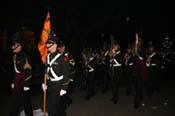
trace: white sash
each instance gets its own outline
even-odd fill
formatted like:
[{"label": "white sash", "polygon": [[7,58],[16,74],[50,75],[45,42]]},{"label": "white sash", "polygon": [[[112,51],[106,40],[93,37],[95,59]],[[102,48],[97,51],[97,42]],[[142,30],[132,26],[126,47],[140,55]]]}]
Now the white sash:
[{"label": "white sash", "polygon": [[53,69],[52,70],[52,65],[61,55],[59,52],[50,62],[50,54],[48,54],[47,59],[47,63],[50,65],[47,69],[47,73],[50,71],[52,75],[54,78],[55,79],[51,78],[49,79],[52,81],[58,81],[63,79],[63,75],[61,76],[57,76]]}]

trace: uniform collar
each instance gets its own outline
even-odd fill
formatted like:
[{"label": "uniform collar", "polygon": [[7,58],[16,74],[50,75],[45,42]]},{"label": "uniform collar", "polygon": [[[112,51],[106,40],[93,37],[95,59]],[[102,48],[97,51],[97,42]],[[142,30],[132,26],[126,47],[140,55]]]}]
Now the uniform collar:
[{"label": "uniform collar", "polygon": [[60,52],[56,51],[52,53],[50,53],[50,56],[56,56],[58,53],[61,54]]}]

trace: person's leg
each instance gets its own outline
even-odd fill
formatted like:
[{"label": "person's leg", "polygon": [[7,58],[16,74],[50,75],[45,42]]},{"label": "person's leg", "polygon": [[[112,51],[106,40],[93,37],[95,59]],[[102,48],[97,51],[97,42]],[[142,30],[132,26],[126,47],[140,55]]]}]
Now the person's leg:
[{"label": "person's leg", "polygon": [[29,91],[28,91],[24,93],[23,100],[24,100],[23,103],[24,108],[26,116],[33,116],[33,111],[31,102],[30,93]]},{"label": "person's leg", "polygon": [[59,96],[59,92],[56,93],[58,94],[51,92],[53,93],[49,93],[47,97],[47,101],[48,115],[51,116],[60,116],[56,114],[58,114],[57,111],[58,113],[57,109],[58,111],[57,104],[57,100],[58,102],[60,97]]},{"label": "person's leg", "polygon": [[12,102],[10,114],[10,116],[18,116],[19,114],[19,110],[22,102],[21,101],[21,97],[17,96],[14,96]]}]

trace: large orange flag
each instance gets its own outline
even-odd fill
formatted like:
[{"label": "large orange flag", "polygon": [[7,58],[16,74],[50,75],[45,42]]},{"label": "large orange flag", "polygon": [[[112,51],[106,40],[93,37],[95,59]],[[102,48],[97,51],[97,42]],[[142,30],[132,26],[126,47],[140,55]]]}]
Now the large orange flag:
[{"label": "large orange flag", "polygon": [[51,31],[51,26],[50,15],[50,11],[49,13],[48,11],[47,16],[45,20],[43,29],[41,35],[41,39],[39,43],[38,44],[38,49],[41,55],[41,57],[44,64],[46,61],[47,50],[46,45],[46,41],[48,40],[49,34]]}]

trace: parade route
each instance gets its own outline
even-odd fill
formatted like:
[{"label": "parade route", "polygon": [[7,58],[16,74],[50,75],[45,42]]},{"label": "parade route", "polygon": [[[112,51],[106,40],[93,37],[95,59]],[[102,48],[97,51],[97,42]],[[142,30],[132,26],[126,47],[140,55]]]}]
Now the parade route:
[{"label": "parade route", "polygon": [[[84,99],[85,95],[85,93],[78,85],[75,90],[71,95],[71,97],[73,101],[71,105],[67,108],[67,116],[174,116],[175,114],[175,96],[173,90],[175,89],[174,86],[174,79],[166,82],[162,88],[161,93],[161,95],[155,95],[152,100],[148,100],[145,96],[144,101],[145,106],[143,106],[138,109],[134,109],[133,106],[133,95],[134,93],[129,96],[126,96],[125,91],[125,86],[121,86],[120,91],[120,96],[119,100],[117,104],[113,104],[110,100],[111,96],[111,92],[109,90],[107,93],[103,94],[99,91],[99,87],[97,87],[95,96],[89,100],[88,101]],[[1,109],[0,116],[8,116],[8,115],[10,108],[10,104],[12,96],[8,94],[9,93],[5,91],[5,87],[4,90],[1,89],[0,103],[1,103],[0,107]],[[35,86],[35,88],[32,88],[33,92],[32,93],[32,100],[33,108],[34,110],[43,109],[43,96],[42,91],[39,90],[39,86]],[[171,89],[172,91],[169,90]]]}]

